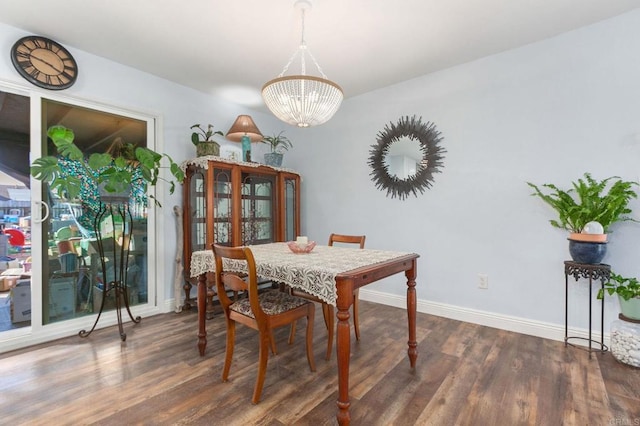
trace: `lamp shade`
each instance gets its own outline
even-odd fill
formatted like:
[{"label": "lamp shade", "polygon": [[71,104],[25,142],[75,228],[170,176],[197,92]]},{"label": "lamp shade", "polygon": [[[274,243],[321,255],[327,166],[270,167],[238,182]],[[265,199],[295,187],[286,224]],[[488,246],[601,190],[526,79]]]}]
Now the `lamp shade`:
[{"label": "lamp shade", "polygon": [[263,136],[252,119],[249,115],[239,115],[227,133],[226,138],[232,141],[238,142],[242,141],[243,136],[247,136],[253,142],[257,142],[263,139]]}]

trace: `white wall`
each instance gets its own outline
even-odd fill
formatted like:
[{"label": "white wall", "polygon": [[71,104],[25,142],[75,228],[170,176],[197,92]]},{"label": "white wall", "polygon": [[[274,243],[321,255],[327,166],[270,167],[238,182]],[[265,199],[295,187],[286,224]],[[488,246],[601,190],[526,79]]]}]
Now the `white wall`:
[{"label": "white wall", "polygon": [[[367,234],[367,248],[392,249],[420,253],[417,292],[423,310],[469,319],[500,326],[510,322],[512,327],[526,332],[529,323],[553,329],[549,336],[559,338],[558,330],[564,327],[564,261],[569,259],[566,234],[547,223],[556,213],[535,197],[525,182],[552,183],[565,187],[588,171],[598,180],[613,175],[638,182],[640,172],[640,10],[622,16],[554,38],[429,75],[347,100],[332,120],[320,128],[295,133],[295,149],[286,155],[288,164],[304,172],[303,199],[303,227],[310,238],[324,242],[331,232]],[[436,175],[434,187],[421,196],[403,201],[386,197],[370,180],[367,158],[378,133],[388,122],[396,122],[401,116],[414,114],[435,123],[443,135],[446,152],[441,174]],[[640,224],[625,223],[614,226],[604,261],[624,275],[639,276]],[[587,284],[570,287],[570,327],[587,327]],[[381,300],[403,295],[406,287],[400,274],[372,288],[385,293],[360,296]],[[617,301],[606,302],[605,329],[618,312]],[[478,273],[489,274],[489,290],[478,290]],[[640,203],[633,201],[634,217],[640,219]],[[594,312],[594,324],[599,324],[599,315]]]}]

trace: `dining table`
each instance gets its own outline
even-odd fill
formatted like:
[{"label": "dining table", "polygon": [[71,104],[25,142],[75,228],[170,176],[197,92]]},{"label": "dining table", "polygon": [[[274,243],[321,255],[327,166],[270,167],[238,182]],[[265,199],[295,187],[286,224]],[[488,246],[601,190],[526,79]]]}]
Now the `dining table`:
[{"label": "dining table", "polygon": [[[350,307],[353,303],[353,294],[356,289],[404,271],[407,284],[406,300],[408,323],[408,356],[411,368],[415,368],[417,356],[416,319],[417,304],[416,283],[418,254],[409,252],[345,248],[346,247],[316,245],[310,253],[293,253],[285,242],[247,246],[252,250],[255,259],[257,275],[262,278],[307,292],[336,307],[337,325],[337,342],[336,346],[338,374],[337,422],[341,425],[350,425],[349,376],[350,350]],[[198,279],[198,344],[199,355],[204,356],[207,343],[206,325],[207,273],[215,271],[215,262],[212,249],[192,252],[190,268],[190,276]],[[246,263],[242,261],[225,259],[225,270],[241,273],[247,273]]]}]

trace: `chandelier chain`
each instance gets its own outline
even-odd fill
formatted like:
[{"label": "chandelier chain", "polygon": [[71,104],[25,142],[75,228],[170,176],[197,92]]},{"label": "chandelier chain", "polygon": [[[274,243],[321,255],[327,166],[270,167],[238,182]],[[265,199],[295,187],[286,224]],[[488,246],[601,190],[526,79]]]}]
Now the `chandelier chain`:
[{"label": "chandelier chain", "polygon": [[305,56],[308,54],[320,74],[324,79],[328,79],[317,61],[309,49],[306,43],[305,36],[305,11],[303,8],[301,11],[301,20],[302,24],[301,33],[301,43],[298,49],[292,55],[280,74],[278,76],[279,78],[284,76],[293,62],[299,54],[301,62],[301,75],[306,75],[306,60]]},{"label": "chandelier chain", "polygon": [[[300,46],[293,54],[278,77],[269,81],[263,86],[262,95],[266,105],[275,116],[286,123],[303,128],[323,124],[333,116],[339,107],[344,97],[342,90],[337,84],[329,80],[320,67],[317,61],[307,47],[305,37],[305,9],[301,9],[302,20]],[[322,77],[306,76],[307,53]],[[301,68],[301,74],[285,76],[291,65],[297,58],[300,54]],[[304,0],[297,0],[297,3],[310,3]]]},{"label": "chandelier chain", "polygon": [[305,10],[306,9],[302,8],[301,13],[301,46],[306,46],[305,35]]}]

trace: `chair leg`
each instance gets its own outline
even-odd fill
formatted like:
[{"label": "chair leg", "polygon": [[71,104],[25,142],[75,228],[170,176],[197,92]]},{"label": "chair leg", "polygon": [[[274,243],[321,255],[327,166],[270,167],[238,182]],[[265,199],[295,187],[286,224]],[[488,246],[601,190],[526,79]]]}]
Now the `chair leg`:
[{"label": "chair leg", "polygon": [[356,289],[354,293],[353,308],[353,320],[356,339],[356,340],[360,340],[359,319],[359,289]]},{"label": "chair leg", "polygon": [[326,310],[325,319],[327,326],[327,349],[325,359],[330,361],[332,352],[333,340],[335,332],[335,311],[332,305],[327,304],[323,302],[323,310]]},{"label": "chair leg", "polygon": [[269,345],[270,335],[272,334],[272,330],[270,329],[266,331],[260,331],[259,334],[260,345],[259,352],[259,359],[258,374],[255,385],[252,400],[252,404],[257,404],[260,400],[262,390],[264,383],[266,371],[267,363],[269,355]]},{"label": "chair leg", "polygon": [[293,343],[295,335],[296,329],[296,325],[297,321],[293,321],[295,322],[292,322],[290,328],[290,332],[288,342],[290,346]]},{"label": "chair leg", "polygon": [[[326,326],[329,331],[330,327],[329,322],[329,318],[331,315],[329,313],[329,305],[325,303],[322,303],[323,315],[324,321]],[[291,324],[291,326],[289,338],[288,343],[291,344],[293,343],[295,335],[297,321]]]},{"label": "chair leg", "polygon": [[235,334],[235,321],[227,318],[227,329],[226,348],[226,352],[225,359],[222,376],[222,380],[225,382],[228,381],[228,377],[232,360],[234,350]]},{"label": "chair leg", "polygon": [[271,345],[271,350],[274,355],[278,354],[277,353],[277,350],[274,336],[273,331],[273,329],[269,329],[269,334]]},{"label": "chair leg", "polygon": [[312,372],[316,372],[315,362],[313,352],[313,332],[315,309],[314,304],[310,303],[308,308],[307,317],[306,342],[306,347],[307,357],[310,368]]},{"label": "chair leg", "polygon": [[329,309],[330,305],[326,303],[322,303],[323,315],[325,325],[329,330],[329,321],[330,313]]}]

